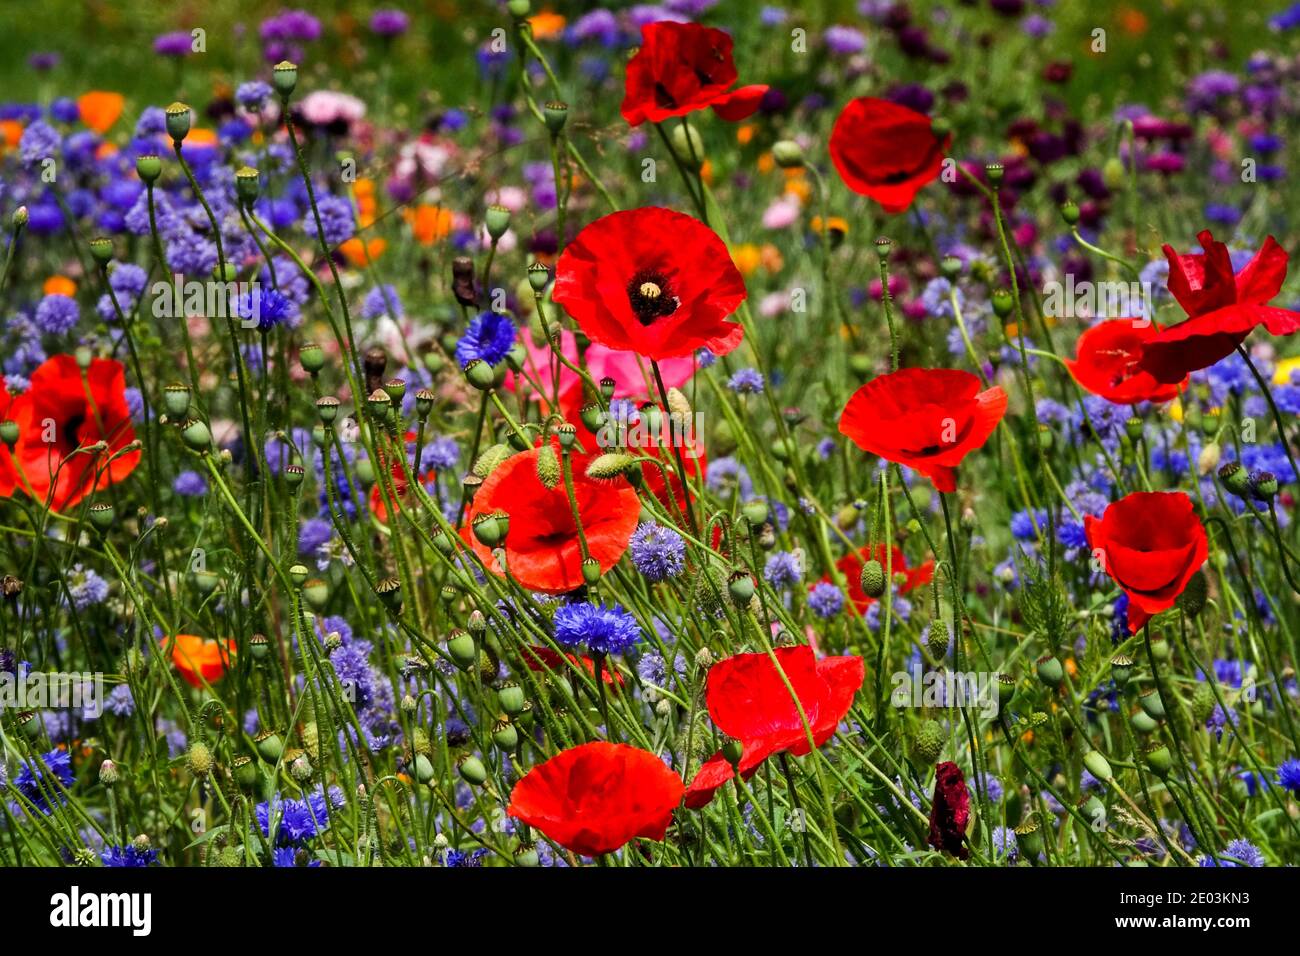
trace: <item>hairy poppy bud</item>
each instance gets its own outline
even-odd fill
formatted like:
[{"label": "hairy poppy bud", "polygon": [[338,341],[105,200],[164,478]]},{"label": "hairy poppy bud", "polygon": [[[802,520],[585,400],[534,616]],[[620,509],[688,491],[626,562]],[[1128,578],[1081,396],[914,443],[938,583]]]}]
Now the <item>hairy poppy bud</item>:
[{"label": "hairy poppy bud", "polygon": [[561,468],[559,460],[553,447],[549,444],[545,444],[538,449],[536,464],[536,472],[538,479],[545,488],[550,489],[555,488],[561,478]]},{"label": "hairy poppy bud", "polygon": [[922,724],[912,741],[912,754],[917,764],[923,767],[927,767],[935,763],[941,753],[946,740],[946,736],[941,725],[936,720],[926,720]]},{"label": "hairy poppy bud", "polygon": [[884,592],[886,583],[884,569],[880,561],[873,558],[863,564],[860,574],[860,584],[865,595],[871,598],[879,598]]},{"label": "hairy poppy bud", "polygon": [[792,140],[780,140],[773,144],[772,151],[772,157],[776,164],[783,169],[793,169],[803,167],[805,161],[803,151],[799,144]]},{"label": "hairy poppy bud", "polygon": [[201,741],[195,741],[188,751],[186,764],[189,771],[196,777],[206,776],[213,766],[213,755],[205,742]]},{"label": "hairy poppy bud", "polygon": [[1060,212],[1063,220],[1067,226],[1073,227],[1078,224],[1080,217],[1080,210],[1077,204],[1072,200],[1068,200],[1060,206]]},{"label": "hairy poppy bud", "polygon": [[1184,612],[1190,617],[1197,617],[1204,608],[1207,598],[1208,585],[1206,577],[1203,571],[1199,570],[1192,575],[1178,600]]}]

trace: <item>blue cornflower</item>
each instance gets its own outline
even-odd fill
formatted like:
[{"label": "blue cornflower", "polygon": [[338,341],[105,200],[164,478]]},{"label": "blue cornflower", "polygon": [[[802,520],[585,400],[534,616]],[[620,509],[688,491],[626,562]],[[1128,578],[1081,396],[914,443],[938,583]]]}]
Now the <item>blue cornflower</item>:
[{"label": "blue cornflower", "polygon": [[439,471],[450,471],[456,469],[460,456],[460,449],[456,440],[448,436],[435,436],[428,440],[421,453],[421,460],[422,470],[433,469]]},{"label": "blue cornflower", "polygon": [[472,868],[481,867],[483,857],[487,854],[487,849],[479,848],[468,852],[452,849],[446,851],[444,859],[444,866],[452,868]]},{"label": "blue cornflower", "polygon": [[245,109],[254,112],[259,111],[271,96],[272,92],[270,85],[262,81],[251,81],[240,84],[237,88],[235,95],[236,102]]},{"label": "blue cornflower", "polygon": [[813,586],[808,595],[808,605],[815,615],[823,619],[828,619],[834,617],[840,613],[844,604],[844,596],[840,589],[832,583],[824,581]]},{"label": "blue cornflower", "polygon": [[276,289],[259,289],[245,293],[239,297],[236,307],[236,313],[246,327],[255,327],[260,331],[268,331],[283,324],[290,323],[299,315],[298,305]]},{"label": "blue cornflower", "polygon": [[173,483],[173,491],[178,495],[185,497],[197,497],[205,495],[209,491],[205,478],[197,472],[192,470],[185,470],[178,474]]},{"label": "blue cornflower", "polygon": [[67,801],[61,789],[73,786],[74,778],[71,766],[71,756],[66,750],[54,749],[31,761],[23,763],[11,784],[25,800],[29,802],[38,810],[47,815],[53,811],[47,799],[52,795],[60,806]]},{"label": "blue cornflower", "polygon": [[490,311],[481,314],[471,321],[456,346],[455,354],[458,364],[463,368],[476,358],[494,366],[504,359],[514,345],[517,329],[507,316]]},{"label": "blue cornflower", "polygon": [[1207,855],[1200,858],[1199,863],[1200,867],[1263,867],[1266,861],[1261,851],[1246,839],[1238,839],[1227,844],[1223,853],[1216,855],[1217,859]]},{"label": "blue cornflower", "polygon": [[31,165],[59,155],[61,138],[57,130],[42,120],[36,120],[25,128],[19,142],[19,153],[24,164]]},{"label": "blue cornflower", "polygon": [[658,582],[679,575],[685,567],[685,542],[675,529],[650,522],[644,522],[638,525],[631,538],[629,548],[633,564],[642,575],[652,582]]},{"label": "blue cornflower", "polygon": [[801,580],[803,571],[801,559],[793,552],[778,551],[771,554],[766,560],[763,573],[764,579],[775,589],[783,589],[791,587]]},{"label": "blue cornflower", "polygon": [[[340,245],[352,237],[355,227],[352,205],[348,200],[335,196],[326,196],[318,200],[317,205],[326,244],[332,247]],[[319,238],[316,226],[315,215],[309,210],[303,220],[303,229],[310,237]]]},{"label": "blue cornflower", "polygon": [[555,639],[560,645],[569,646],[585,644],[591,652],[601,654],[616,654],[627,650],[641,639],[641,629],[634,617],[620,606],[597,605],[581,602],[561,606],[556,612],[554,620]]},{"label": "blue cornflower", "polygon": [[367,293],[362,305],[362,315],[367,319],[373,320],[386,315],[393,318],[400,318],[403,314],[402,304],[393,285],[384,284],[375,286]]},{"label": "blue cornflower", "polygon": [[134,697],[128,684],[118,684],[110,693],[105,704],[105,709],[114,716],[127,717],[133,715],[135,708]]},{"label": "blue cornflower", "polygon": [[101,854],[101,859],[104,867],[125,868],[144,868],[156,863],[158,856],[158,851],[150,848],[142,848],[133,843],[122,846],[111,846],[104,849]]},{"label": "blue cornflower", "polygon": [[764,387],[764,379],[762,373],[752,368],[745,368],[737,371],[728,379],[727,388],[738,394],[758,394],[762,392]]},{"label": "blue cornflower", "polygon": [[333,527],[330,521],[318,518],[304,520],[299,529],[298,542],[298,550],[300,555],[308,555],[315,554],[320,547],[330,541],[333,536]]},{"label": "blue cornflower", "polygon": [[1004,859],[1009,862],[1014,862],[1018,856],[1018,841],[1014,830],[1008,827],[996,826],[992,835],[995,858]]},{"label": "blue cornflower", "polygon": [[1292,757],[1278,765],[1277,771],[1279,784],[1284,788],[1299,796],[1300,796],[1300,759]]},{"label": "blue cornflower", "polygon": [[1045,529],[1047,524],[1047,514],[1045,509],[1038,509],[1032,514],[1026,510],[1018,511],[1011,517],[1010,529],[1014,538],[1023,541],[1033,540],[1037,538],[1039,529]]},{"label": "blue cornflower", "polygon": [[92,570],[84,568],[79,564],[75,564],[68,576],[68,594],[75,609],[81,611],[102,602],[108,597],[109,587],[106,581]]},{"label": "blue cornflower", "polygon": [[67,296],[58,294],[44,296],[36,309],[34,321],[38,328],[46,334],[57,335],[66,333],[76,325],[79,318],[79,308],[75,300]]}]

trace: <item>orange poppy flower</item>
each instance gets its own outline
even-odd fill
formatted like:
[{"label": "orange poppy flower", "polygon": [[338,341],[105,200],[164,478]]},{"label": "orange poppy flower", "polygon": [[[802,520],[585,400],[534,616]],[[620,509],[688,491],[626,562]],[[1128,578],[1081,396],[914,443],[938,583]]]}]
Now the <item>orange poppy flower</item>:
[{"label": "orange poppy flower", "polygon": [[444,239],[450,234],[453,221],[452,212],[435,205],[420,205],[413,210],[409,209],[405,211],[405,215],[412,228],[415,239],[423,245],[431,245]]},{"label": "orange poppy flower", "polygon": [[381,238],[374,238],[364,242],[358,237],[353,237],[342,244],[339,249],[351,265],[358,268],[363,268],[370,262],[377,260],[386,250],[386,241]]},{"label": "orange poppy flower", "polygon": [[104,91],[90,91],[78,98],[77,103],[82,122],[88,127],[98,133],[103,134],[116,122],[122,112],[125,98],[119,93]]},{"label": "orange poppy flower", "polygon": [[[221,679],[233,664],[236,653],[234,645],[226,639],[211,640],[189,634],[177,634],[171,654],[174,666],[185,681],[194,687],[201,687],[204,682],[211,684]],[[165,649],[168,638],[163,638],[161,642]]]},{"label": "orange poppy flower", "polygon": [[62,276],[56,275],[48,278],[43,285],[43,294],[48,295],[62,295],[70,297],[75,296],[76,288],[76,284],[69,278]]},{"label": "orange poppy flower", "polygon": [[562,32],[566,24],[565,16],[549,11],[544,11],[528,19],[535,39],[546,39],[557,36]]}]

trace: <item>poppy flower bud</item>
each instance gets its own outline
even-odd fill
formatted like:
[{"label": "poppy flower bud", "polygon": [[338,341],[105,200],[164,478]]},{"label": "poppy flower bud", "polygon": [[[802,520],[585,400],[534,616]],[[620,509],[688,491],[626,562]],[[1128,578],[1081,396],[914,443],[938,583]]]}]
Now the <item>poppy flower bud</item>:
[{"label": "poppy flower bud", "polygon": [[1273,473],[1265,471],[1253,473],[1250,478],[1250,488],[1252,496],[1262,502],[1270,502],[1278,492],[1278,481]]},{"label": "poppy flower bud", "polygon": [[568,112],[568,104],[558,101],[551,101],[544,104],[543,109],[543,116],[545,124],[550,132],[554,135],[562,131],[567,120]]},{"label": "poppy flower bud", "polygon": [[1198,570],[1188,581],[1187,585],[1179,599],[1179,604],[1184,612],[1190,617],[1196,617],[1204,608],[1207,598],[1207,580],[1202,570]]},{"label": "poppy flower bud", "polygon": [[610,480],[629,473],[633,468],[639,466],[636,458],[627,454],[610,452],[600,455],[591,461],[586,470],[587,477],[598,480]]},{"label": "poppy flower bud", "polygon": [[210,449],[212,441],[211,433],[206,423],[198,419],[190,419],[182,425],[182,437],[185,444],[191,449],[197,452],[206,452]]},{"label": "poppy flower bud", "polygon": [[302,593],[309,606],[316,611],[322,611],[329,600],[330,590],[328,583],[320,579],[311,579],[304,585]]},{"label": "poppy flower bud", "polygon": [[175,144],[179,145],[186,137],[191,128],[192,118],[191,109],[185,104],[178,102],[174,102],[165,109],[165,124],[167,132]]},{"label": "poppy flower bud", "polygon": [[447,649],[450,656],[457,665],[463,668],[468,668],[478,660],[478,650],[472,635],[463,630],[457,629],[452,632],[447,641]]},{"label": "poppy flower bud", "polygon": [[1093,749],[1084,754],[1083,759],[1084,766],[1094,777],[1103,782],[1111,780],[1113,776],[1113,772],[1108,761],[1100,751]]},{"label": "poppy flower bud", "polygon": [[14,212],[11,217],[11,228],[16,231],[26,226],[29,220],[30,216],[28,209],[26,205],[20,205]]},{"label": "poppy flower bud", "polygon": [[265,635],[259,633],[252,635],[249,641],[250,652],[254,660],[261,661],[268,659],[270,653],[270,649],[268,641]]},{"label": "poppy flower bud", "polygon": [[703,140],[699,133],[691,123],[684,121],[679,125],[673,127],[670,137],[670,146],[674,154],[684,165],[693,170],[700,168],[705,156]]},{"label": "poppy flower bud", "polygon": [[273,730],[264,730],[254,737],[254,743],[259,755],[267,762],[274,763],[278,761],[283,751],[283,742],[279,735]]},{"label": "poppy flower bud", "polygon": [[1167,745],[1161,742],[1148,749],[1145,755],[1147,763],[1153,773],[1162,779],[1166,778],[1172,769],[1172,755]]},{"label": "poppy flower bud", "polygon": [[772,151],[773,160],[781,169],[793,169],[802,168],[805,162],[802,148],[797,142],[790,140],[780,140],[773,144]]},{"label": "poppy flower bud", "polygon": [[517,683],[507,682],[497,689],[498,701],[502,709],[507,715],[514,716],[523,710],[526,699],[524,691]]},{"label": "poppy flower bud", "polygon": [[755,581],[749,572],[744,570],[737,570],[731,574],[728,580],[728,591],[733,602],[739,607],[747,606],[755,593]]},{"label": "poppy flower bud", "polygon": [[99,781],[107,787],[111,787],[117,783],[119,779],[119,773],[116,765],[112,759],[105,759],[101,764],[99,770]]},{"label": "poppy flower bud", "polygon": [[1080,210],[1077,204],[1072,200],[1066,200],[1060,207],[1060,212],[1063,220],[1067,226],[1073,227],[1078,224],[1080,217]]},{"label": "poppy flower bud", "polygon": [[992,304],[996,317],[1004,319],[1010,315],[1014,305],[1014,301],[1010,292],[1002,287],[993,292],[991,299]]},{"label": "poppy flower bud", "polygon": [[523,19],[527,17],[531,10],[530,0],[509,0],[507,7],[511,15],[518,19]]},{"label": "poppy flower bud", "polygon": [[1114,190],[1121,188],[1124,184],[1125,176],[1124,162],[1118,156],[1112,156],[1105,161],[1102,167],[1102,179],[1107,188]]},{"label": "poppy flower bud", "polygon": [[252,207],[259,197],[260,187],[260,176],[258,170],[246,165],[238,169],[235,175],[235,184],[237,197],[245,207]]},{"label": "poppy flower bud", "polygon": [[947,624],[941,620],[932,620],[927,632],[926,646],[934,660],[942,660],[945,656],[950,644],[950,636]]},{"label": "poppy flower bud", "polygon": [[6,419],[0,422],[0,441],[3,441],[11,450],[16,443],[19,437],[20,431],[18,423],[11,419]]},{"label": "poppy flower bud", "polygon": [[602,573],[600,563],[596,559],[588,557],[581,562],[581,571],[584,582],[589,586],[593,586],[599,582]]},{"label": "poppy flower bud", "polygon": [[880,561],[873,558],[863,563],[860,574],[860,584],[865,595],[871,598],[879,598],[884,592],[886,583],[884,569]]},{"label": "poppy flower bud", "polygon": [[1157,688],[1151,688],[1139,695],[1139,703],[1143,712],[1153,719],[1157,720],[1162,719],[1166,716],[1166,710]]},{"label": "poppy flower bud", "polygon": [[1192,694],[1191,709],[1193,720],[1198,724],[1202,724],[1211,716],[1217,703],[1213,689],[1208,682],[1197,682],[1196,687]]},{"label": "poppy flower bud", "polygon": [[466,754],[460,758],[457,764],[458,773],[469,784],[479,786],[487,781],[487,771],[480,759],[473,755]]},{"label": "poppy flower bud", "polygon": [[481,359],[474,358],[463,369],[467,381],[475,388],[481,391],[487,391],[492,389],[495,383],[495,372],[492,366]]},{"label": "poppy flower bud", "polygon": [[941,725],[936,720],[925,720],[913,738],[911,751],[915,761],[919,765],[927,767],[935,763],[941,753],[946,740],[946,736]]},{"label": "poppy flower bud", "polygon": [[156,181],[161,174],[162,168],[160,157],[153,154],[144,154],[136,158],[136,171],[139,178],[144,182],[150,184]]},{"label": "poppy flower bud", "polygon": [[213,766],[213,756],[207,744],[202,741],[195,741],[190,747],[187,756],[186,765],[188,770],[196,777],[206,776]]},{"label": "poppy flower bud", "polygon": [[989,185],[995,189],[999,188],[1002,183],[1005,171],[1003,165],[999,163],[990,163],[985,165],[985,172]]},{"label": "poppy flower bud", "polygon": [[760,528],[767,523],[770,511],[768,503],[761,499],[754,499],[745,503],[742,507],[742,513],[752,528],[756,529]]},{"label": "poppy flower bud", "polygon": [[1064,668],[1061,661],[1054,655],[1048,654],[1038,659],[1036,663],[1036,672],[1039,679],[1045,686],[1052,688],[1058,687],[1064,678]]},{"label": "poppy flower bud", "polygon": [[1240,497],[1244,497],[1250,489],[1250,479],[1249,475],[1239,462],[1231,461],[1221,466],[1218,472],[1219,479],[1225,488],[1230,492]]},{"label": "poppy flower bud", "polygon": [[500,239],[509,228],[511,217],[510,211],[502,205],[492,205],[487,208],[485,216],[485,226],[490,237],[495,241]]},{"label": "poppy flower bud", "polygon": [[1133,668],[1133,661],[1125,655],[1119,653],[1110,660],[1111,675],[1118,687],[1124,687],[1128,682],[1131,676]]},{"label": "poppy flower bud", "polygon": [[295,89],[298,77],[298,69],[296,64],[286,60],[282,60],[273,67],[272,84],[281,97],[287,100]]},{"label": "poppy flower bud", "polygon": [[89,508],[89,522],[99,531],[104,532],[111,528],[115,520],[115,508],[111,503],[99,502]]},{"label": "poppy flower bud", "polygon": [[1151,733],[1158,728],[1159,722],[1143,711],[1137,711],[1132,715],[1131,722],[1135,731],[1145,736]]}]

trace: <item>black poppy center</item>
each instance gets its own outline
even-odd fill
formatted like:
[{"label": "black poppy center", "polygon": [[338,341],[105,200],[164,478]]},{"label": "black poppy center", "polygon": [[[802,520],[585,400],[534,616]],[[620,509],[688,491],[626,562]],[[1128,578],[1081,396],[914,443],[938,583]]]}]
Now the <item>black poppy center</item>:
[{"label": "black poppy center", "polygon": [[642,272],[633,277],[626,288],[630,305],[639,322],[644,326],[649,326],[659,319],[671,315],[678,306],[678,299],[671,294],[666,279],[661,274],[652,272]]}]

